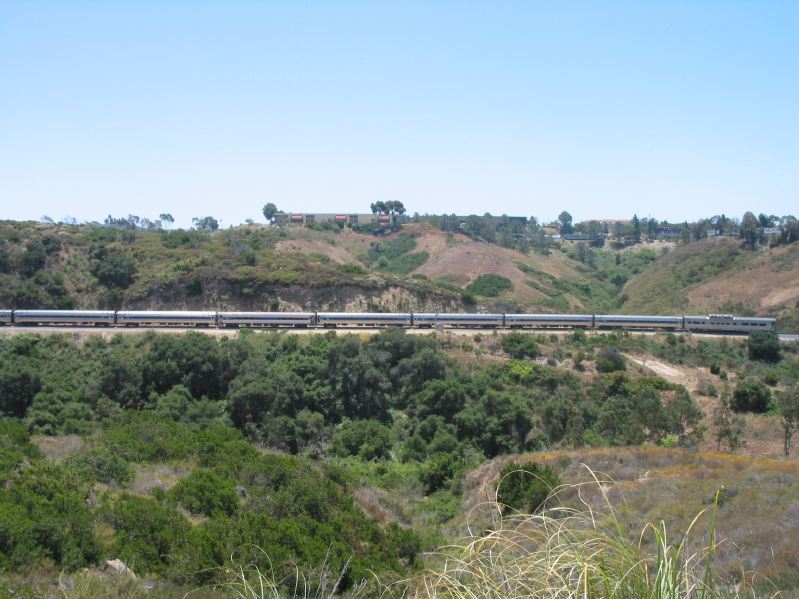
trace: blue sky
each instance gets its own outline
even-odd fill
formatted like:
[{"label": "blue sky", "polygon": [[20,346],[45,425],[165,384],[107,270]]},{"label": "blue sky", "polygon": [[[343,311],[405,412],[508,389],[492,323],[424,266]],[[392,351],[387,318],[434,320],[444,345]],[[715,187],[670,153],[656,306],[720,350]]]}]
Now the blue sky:
[{"label": "blue sky", "polygon": [[401,200],[411,212],[521,214],[550,220],[566,209],[577,219],[648,216],[681,221],[719,213],[740,217],[747,210],[779,214],[799,213],[799,2],[391,2],[29,1],[0,0],[0,218],[37,219],[43,215],[91,220],[134,214],[151,218],[168,211],[184,226],[195,216],[213,215],[225,226],[263,218],[259,209],[270,200],[286,211],[366,211],[375,200]]}]

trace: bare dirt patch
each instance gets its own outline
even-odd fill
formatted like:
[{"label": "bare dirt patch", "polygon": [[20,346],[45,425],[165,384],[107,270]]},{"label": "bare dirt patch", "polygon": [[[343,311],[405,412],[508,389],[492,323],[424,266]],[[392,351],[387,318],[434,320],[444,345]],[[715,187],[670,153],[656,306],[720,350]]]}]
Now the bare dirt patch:
[{"label": "bare dirt patch", "polygon": [[275,247],[278,252],[298,252],[304,254],[316,253],[327,257],[332,261],[340,264],[356,262],[356,258],[349,253],[346,249],[338,245],[333,245],[323,241],[307,239],[289,239],[278,242]]},{"label": "bare dirt patch", "polygon": [[31,442],[35,445],[49,458],[55,462],[59,463],[74,454],[81,451],[85,445],[83,439],[78,435],[50,436],[45,436],[35,435],[31,437]]},{"label": "bare dirt patch", "polygon": [[173,487],[177,482],[191,473],[192,468],[188,465],[160,464],[148,464],[146,465],[134,464],[135,474],[134,480],[129,486],[128,490],[134,494],[143,495],[148,495],[155,487],[160,488],[166,491]]},{"label": "bare dirt patch", "polygon": [[649,370],[670,382],[682,384],[688,387],[691,382],[685,372],[674,367],[650,358],[636,358],[628,355],[627,358],[632,362]]}]

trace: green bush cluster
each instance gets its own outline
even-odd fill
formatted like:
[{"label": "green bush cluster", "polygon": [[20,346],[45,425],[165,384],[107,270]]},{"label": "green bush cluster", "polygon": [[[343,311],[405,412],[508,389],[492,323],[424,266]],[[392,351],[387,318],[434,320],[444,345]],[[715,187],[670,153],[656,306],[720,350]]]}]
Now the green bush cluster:
[{"label": "green bush cluster", "polygon": [[519,512],[534,513],[539,510],[562,483],[561,479],[552,468],[546,465],[542,466],[533,462],[520,464],[514,462],[506,465],[500,472],[497,490],[497,502],[503,511],[512,510]]},{"label": "green bush cluster", "polygon": [[512,290],[513,286],[512,282],[507,278],[500,275],[492,274],[481,274],[472,281],[466,288],[469,293],[480,296],[489,297],[497,297],[505,291]]},{"label": "green bush cluster", "polygon": [[539,349],[537,344],[531,335],[517,332],[514,332],[503,335],[501,343],[502,349],[512,357],[517,359],[530,358],[536,357],[539,353]]}]

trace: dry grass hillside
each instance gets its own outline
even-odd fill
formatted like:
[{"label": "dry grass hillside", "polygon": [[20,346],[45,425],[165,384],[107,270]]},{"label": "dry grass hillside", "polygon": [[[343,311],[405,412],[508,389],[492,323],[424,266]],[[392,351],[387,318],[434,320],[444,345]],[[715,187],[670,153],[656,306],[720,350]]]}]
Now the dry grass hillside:
[{"label": "dry grass hillside", "polygon": [[742,249],[739,241],[734,239],[705,239],[678,248],[653,263],[647,270],[630,280],[623,289],[623,310],[628,313],[659,313],[694,312],[699,314],[718,311],[774,316],[781,320],[782,330],[796,330],[799,320],[799,244],[772,248],[762,248],[754,252]]},{"label": "dry grass hillside", "polygon": [[[551,311],[551,298],[552,294],[563,295],[553,284],[557,280],[576,280],[581,278],[580,265],[562,253],[555,252],[548,256],[532,253],[524,254],[514,250],[475,240],[466,235],[445,233],[426,223],[405,225],[401,232],[379,237],[346,229],[335,231],[290,227],[284,228],[285,236],[275,244],[274,250],[277,256],[304,255],[310,261],[328,261],[339,265],[368,263],[370,249],[390,244],[400,236],[413,239],[413,246],[404,254],[422,254],[426,256],[419,265],[394,274],[403,275],[420,282],[427,279],[444,288],[464,289],[480,275],[497,274],[510,280],[513,288],[504,292],[497,299],[477,298],[479,304],[488,309],[516,304],[522,307]],[[566,293],[567,308],[577,311],[587,309],[579,297]]]},{"label": "dry grass hillside", "polygon": [[[705,531],[715,495],[720,492],[716,529],[718,573],[725,579],[739,581],[745,578],[762,589],[769,588],[768,577],[782,589],[799,586],[799,550],[795,541],[799,536],[799,465],[780,461],[716,453],[655,448],[587,449],[500,457],[487,463],[469,474],[465,482],[465,505],[468,514],[457,523],[459,527],[470,521],[474,531],[492,520],[491,505],[501,469],[509,462],[536,462],[552,466],[567,485],[584,484],[561,495],[565,504],[583,508],[590,505],[600,515],[608,499],[623,526],[634,542],[647,523],[657,524],[662,520],[674,534],[687,530],[693,518],[705,509],[705,515],[698,524],[698,530]],[[602,484],[596,484],[591,472],[595,473]]]}]

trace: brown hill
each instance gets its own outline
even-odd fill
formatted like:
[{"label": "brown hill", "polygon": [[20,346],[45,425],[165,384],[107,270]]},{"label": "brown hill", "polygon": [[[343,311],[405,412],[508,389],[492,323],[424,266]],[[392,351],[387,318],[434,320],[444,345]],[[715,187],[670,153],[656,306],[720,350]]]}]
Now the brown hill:
[{"label": "brown hill", "polygon": [[771,316],[778,318],[782,331],[798,330],[799,324],[799,243],[773,248],[762,248],[756,251],[742,249],[739,240],[726,238],[701,240],[678,248],[653,263],[643,272],[630,280],[622,290],[622,308],[626,313],[654,314],[730,312],[740,314]]}]

